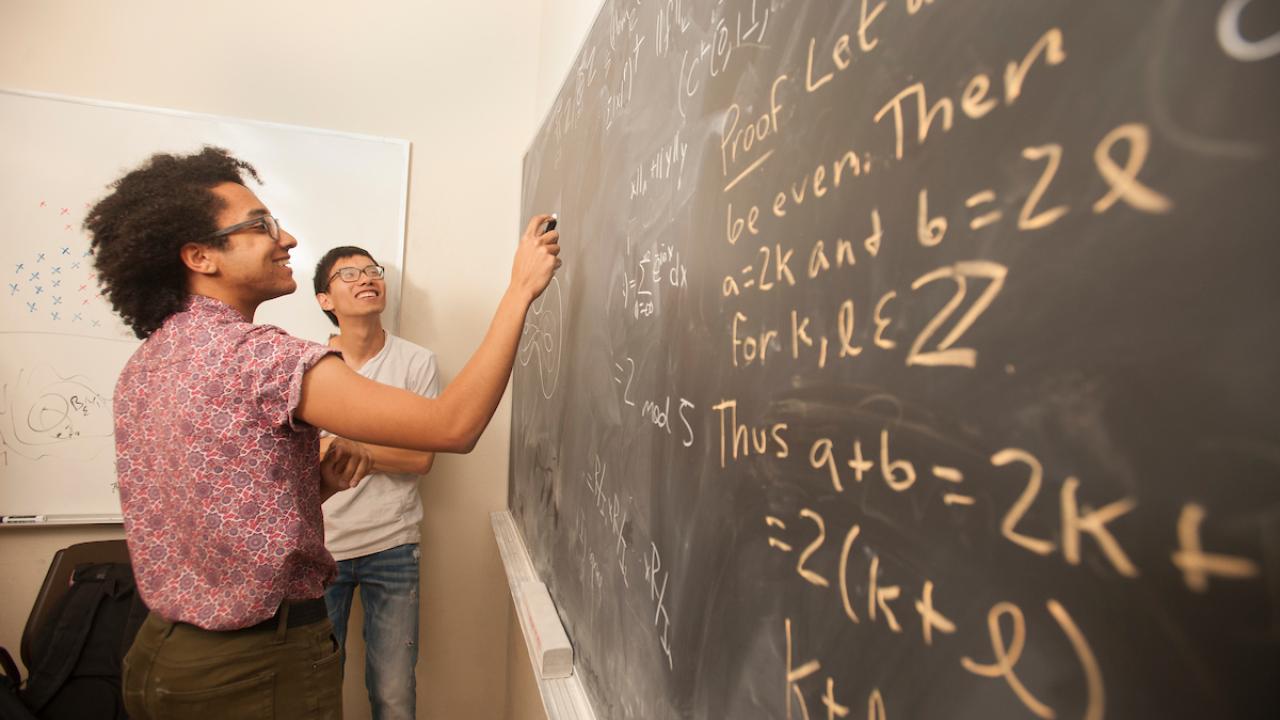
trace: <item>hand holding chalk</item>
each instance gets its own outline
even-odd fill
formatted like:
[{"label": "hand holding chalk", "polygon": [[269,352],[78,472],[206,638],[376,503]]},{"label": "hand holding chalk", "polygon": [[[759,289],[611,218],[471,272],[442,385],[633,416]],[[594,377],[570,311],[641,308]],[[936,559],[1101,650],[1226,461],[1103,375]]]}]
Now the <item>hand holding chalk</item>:
[{"label": "hand holding chalk", "polygon": [[518,247],[513,265],[511,287],[528,293],[529,302],[537,298],[547,286],[556,268],[562,263],[557,256],[561,250],[558,242],[559,234],[556,229],[557,217],[552,214],[534,216],[530,221]]}]

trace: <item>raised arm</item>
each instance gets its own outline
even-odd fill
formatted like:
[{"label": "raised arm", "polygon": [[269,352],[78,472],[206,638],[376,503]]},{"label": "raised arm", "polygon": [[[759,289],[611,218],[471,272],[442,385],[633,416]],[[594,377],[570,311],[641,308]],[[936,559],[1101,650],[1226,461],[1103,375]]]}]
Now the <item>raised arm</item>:
[{"label": "raised arm", "polygon": [[541,214],[531,219],[520,241],[513,264],[512,277],[482,343],[465,367],[437,399],[427,399],[405,390],[389,387],[359,376],[334,355],[321,360],[304,375],[301,401],[295,414],[301,420],[346,438],[366,443],[421,451],[470,452],[496,409],[509,378],[529,305],[547,286],[555,269],[560,266],[557,230],[541,234],[537,231],[551,216]]}]

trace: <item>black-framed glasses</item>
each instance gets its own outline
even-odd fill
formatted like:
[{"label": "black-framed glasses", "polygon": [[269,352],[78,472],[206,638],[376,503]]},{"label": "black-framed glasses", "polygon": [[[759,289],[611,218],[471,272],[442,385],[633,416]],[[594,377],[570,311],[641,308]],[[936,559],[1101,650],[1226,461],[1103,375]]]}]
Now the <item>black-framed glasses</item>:
[{"label": "black-framed glasses", "polygon": [[278,242],[280,237],[280,227],[278,219],[270,215],[262,215],[254,218],[219,230],[203,238],[197,242],[202,242],[233,234],[239,232],[256,228],[260,228],[266,232],[274,242]]},{"label": "black-framed glasses", "polygon": [[362,274],[374,280],[381,279],[385,277],[385,267],[374,264],[363,268],[347,267],[340,268],[329,277],[327,282],[331,283],[334,278],[340,278],[343,282],[352,283],[357,282]]}]

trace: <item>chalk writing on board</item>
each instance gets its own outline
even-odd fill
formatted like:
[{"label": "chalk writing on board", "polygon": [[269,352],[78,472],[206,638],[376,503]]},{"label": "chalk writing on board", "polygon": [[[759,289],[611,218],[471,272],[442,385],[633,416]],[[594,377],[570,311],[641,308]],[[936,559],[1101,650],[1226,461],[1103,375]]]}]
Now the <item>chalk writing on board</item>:
[{"label": "chalk writing on board", "polygon": [[[1006,265],[989,259],[962,260],[919,275],[905,287],[886,288],[876,298],[846,299],[820,311],[787,300],[793,289],[832,273],[865,273],[867,264],[880,263],[886,237],[911,239],[920,248],[938,248],[956,231],[946,211],[937,211],[939,190],[922,187],[915,192],[917,215],[909,233],[886,227],[874,208],[862,240],[828,238],[799,249],[790,242],[763,242],[752,250],[742,238],[778,233],[761,221],[784,222],[788,211],[841,190],[841,176],[862,177],[871,163],[852,149],[831,165],[832,182],[828,185],[826,164],[772,196],[767,212],[755,203],[735,212],[733,200],[776,150],[769,144],[800,111],[777,98],[789,75],[781,72],[769,88],[767,109],[744,125],[737,102],[727,108],[720,147],[728,245],[755,253],[753,261],[725,274],[720,295],[729,303],[723,339],[732,368],[761,370],[771,363],[826,368],[831,361],[863,362],[866,347],[904,351],[906,366],[976,368],[980,352],[961,341],[996,303],[1009,275]],[[730,397],[712,406],[718,418],[720,467],[784,461],[798,443],[817,479],[838,496],[856,491],[867,511],[867,484],[880,481],[891,493],[921,493],[951,517],[986,512],[982,483],[1007,466],[1026,467],[1025,487],[1012,503],[995,510],[1003,540],[1040,558],[1058,557],[1069,567],[1080,567],[1086,542],[1117,577],[1133,580],[1145,572],[1115,533],[1140,509],[1136,496],[1079,498],[1088,491],[1087,481],[1073,476],[1054,481],[1056,506],[1057,527],[1035,531],[1024,521],[1041,495],[1045,472],[1039,458],[1020,448],[995,451],[985,468],[968,466],[962,457],[931,456],[927,463],[897,451],[902,428],[886,427],[870,436],[797,438],[787,422],[739,417],[739,401]],[[955,634],[968,623],[986,622],[989,646],[964,649],[956,662],[974,676],[1002,682],[1029,713],[1044,719],[1058,715],[1018,674],[1024,649],[1046,641],[1028,630],[1028,613],[1036,612],[1037,629],[1055,627],[1072,649],[1079,668],[1086,717],[1101,717],[1107,687],[1089,638],[1065,603],[1050,596],[1034,609],[1003,599],[991,604],[983,619],[950,612],[946,592],[925,575],[914,588],[903,583],[910,572],[876,550],[878,538],[855,521],[845,528],[832,528],[819,507],[800,507],[787,517],[772,511],[761,518],[768,549],[789,557],[798,581],[836,596],[850,624],[881,624],[896,636],[908,632],[907,614],[913,607],[919,619],[918,641],[930,647],[935,636]],[[879,107],[871,121],[892,126],[893,157],[900,162],[955,125],[957,112],[976,122],[1025,95],[1033,80],[1045,83],[1048,70],[1067,63],[1064,32],[1056,27],[1044,31],[1023,57],[1008,61],[999,98],[987,97],[993,82],[984,72],[971,76],[960,99],[927,94],[925,81],[912,82]],[[1151,151],[1151,133],[1144,122],[1120,123],[1100,138],[1088,157],[1105,190],[1085,207],[1100,216],[1119,206],[1148,215],[1168,214],[1176,207],[1173,199],[1140,178]],[[1198,535],[1203,509],[1187,502],[1163,560],[1183,575],[1187,591],[1202,592],[1211,575],[1219,581],[1247,581],[1260,576],[1260,565],[1251,558],[1205,552]],[[1021,234],[1048,229],[1073,211],[1054,182],[1067,155],[1062,144],[1049,142],[1024,148],[1019,155],[1034,170],[1014,225]],[[787,712],[810,718],[809,692],[826,690],[820,701],[830,713],[847,714],[833,675],[813,688],[823,664],[819,659],[793,662],[792,617],[783,626],[788,659],[782,676]],[[996,189],[980,187],[958,195],[969,214],[964,224],[974,234],[999,225],[1006,217]],[[850,67],[847,35],[832,56],[835,65],[816,71],[812,40],[804,83],[807,93],[823,92],[836,73]],[[783,325],[756,319],[733,304],[746,293],[783,295]],[[949,283],[951,295],[920,317],[914,293]],[[913,338],[894,334],[895,311],[917,317]],[[885,716],[884,698],[876,688],[867,706],[869,716]],[[857,343],[867,325],[875,328],[871,345]],[[823,556],[839,547],[834,576]],[[939,439],[937,429],[916,428],[925,439]],[[863,53],[874,49],[874,41],[862,43]]]},{"label": "chalk writing on board", "polygon": [[[866,605],[855,609],[848,566],[855,543],[868,544],[857,523],[844,534],[836,583],[845,615],[850,623],[882,623],[895,635],[906,634],[904,610],[895,603],[913,607],[919,619],[919,641],[927,647],[933,644],[934,633],[954,634],[959,626],[936,605],[934,582],[925,578],[915,599],[903,598],[903,587],[886,573],[881,573],[881,556],[869,548],[865,582],[856,585],[866,588]],[[980,662],[967,654],[959,659],[959,666],[978,677],[1003,680],[1027,709],[1040,718],[1054,718],[1056,713],[1036,697],[1017,676],[1017,665],[1029,639],[1024,610],[1014,602],[1000,601],[991,606],[985,618],[992,662]],[[1085,680],[1086,717],[1100,718],[1105,695],[1105,686],[1093,650],[1068,610],[1057,600],[1050,598],[1046,603],[1046,614],[1052,618],[1071,645]],[[832,580],[806,568],[805,562],[827,542],[827,531],[822,516],[806,507],[798,514],[804,528],[812,527],[813,537],[799,554],[795,572],[805,581],[820,588],[831,589]],[[785,677],[788,707],[795,701],[804,717],[809,717],[807,699],[797,683],[820,670],[821,661],[804,662],[799,669],[793,669],[789,654]],[[777,551],[789,554],[799,548],[772,535],[768,544]],[[828,676],[823,704],[829,707],[834,698],[835,679]],[[786,529],[787,525],[782,519],[767,517],[766,522],[770,528]],[[788,649],[792,645],[791,630],[792,622],[788,617],[785,630]],[[1006,640],[1003,627],[1012,624],[1011,637]]]},{"label": "chalk writing on board", "polygon": [[555,392],[558,382],[561,360],[563,337],[563,302],[558,279],[553,278],[550,285],[532,306],[526,318],[518,353],[518,359],[521,366],[527,366],[536,357],[543,396],[549,400]]},{"label": "chalk writing on board", "polygon": [[688,290],[688,267],[682,260],[680,251],[672,243],[656,243],[652,248],[645,250],[638,260],[628,255],[628,259],[634,262],[633,266],[625,268],[619,281],[624,309],[628,310],[635,320],[654,317],[662,312],[661,298],[663,291],[681,293]]},{"label": "chalk writing on board", "polygon": [[[734,66],[743,64],[751,58],[752,52],[766,49],[771,16],[778,3],[768,3],[750,0],[750,7],[731,7],[731,3],[717,3],[710,9],[709,30],[703,37],[696,37],[696,46],[683,51],[677,82],[676,105],[681,117],[685,117],[693,99],[699,95],[712,80],[725,74]],[[694,25],[691,11],[686,12],[682,2],[668,2],[659,12],[656,24],[658,36],[654,51],[658,57],[664,57],[671,51],[674,29],[681,35],[703,28]]]},{"label": "chalk writing on board", "polygon": [[634,395],[633,386],[635,382],[637,365],[634,358],[626,357],[614,363],[613,381],[619,386],[620,398],[624,406],[636,409],[641,417],[647,424],[674,436],[678,435],[681,443],[686,448],[695,445],[696,434],[691,423],[697,406],[685,397],[675,396],[673,416],[673,396],[668,394],[660,398],[637,400]]},{"label": "chalk writing on board", "polygon": [[[1275,230],[1275,75],[1280,48],[1273,3],[1250,0],[1012,3],[993,8],[936,0],[662,0],[610,0],[525,160],[525,211],[556,201],[596,243],[565,246],[578,260],[560,364],[584,378],[549,406],[543,376],[517,368],[511,502],[581,655],[583,681],[604,716],[626,718],[772,717],[776,718],[1252,716],[1279,698],[1269,675],[1276,662],[1275,424],[1276,339],[1258,332],[1280,307],[1273,275]],[[551,456],[568,481],[550,508],[540,463]]]},{"label": "chalk writing on board", "polygon": [[1257,62],[1280,54],[1280,30],[1260,40],[1247,40],[1240,31],[1240,23],[1242,14],[1254,0],[1227,0],[1220,11],[1217,27],[1218,41],[1226,54],[1236,60],[1244,62]]},{"label": "chalk writing on board", "polygon": [[689,148],[688,141],[681,139],[677,130],[672,141],[662,147],[645,163],[638,164],[632,174],[629,187],[630,199],[634,200],[647,195],[651,183],[655,184],[669,182],[674,178],[677,190],[683,187],[684,171]]},{"label": "chalk writing on board", "polygon": [[[584,480],[594,512],[591,519],[580,510],[576,517],[574,538],[581,546],[581,577],[594,603],[603,602],[606,589],[615,587],[613,582],[606,583],[606,578],[620,580],[628,601],[643,605],[644,611],[637,615],[643,619],[647,634],[654,638],[664,657],[669,670],[674,670],[675,662],[672,652],[672,619],[667,598],[671,569],[664,568],[662,555],[656,542],[650,540],[647,545],[635,546],[638,540],[636,527],[632,519],[628,499],[618,494],[610,479],[608,464],[597,455],[592,458],[590,470],[584,473]],[[587,541],[586,524],[601,525],[608,533],[610,548],[593,548]]]},{"label": "chalk writing on board", "polygon": [[[639,7],[633,7],[619,13],[616,6],[610,5],[610,11],[612,15],[611,24],[610,43],[611,49],[617,51],[620,43],[629,43],[622,48],[626,51],[620,56],[621,70],[617,75],[619,79],[616,85],[606,91],[603,121],[605,130],[610,129],[621,114],[629,107],[633,94],[641,56],[641,52],[646,40],[645,35],[635,32],[638,19]],[[615,54],[610,54],[605,61],[604,70],[608,72],[614,62]]]}]

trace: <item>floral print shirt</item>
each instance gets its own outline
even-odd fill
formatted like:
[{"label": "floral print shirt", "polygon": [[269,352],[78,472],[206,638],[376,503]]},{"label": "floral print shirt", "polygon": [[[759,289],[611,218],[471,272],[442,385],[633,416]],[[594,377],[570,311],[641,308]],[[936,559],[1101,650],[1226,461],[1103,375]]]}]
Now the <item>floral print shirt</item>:
[{"label": "floral print shirt", "polygon": [[148,607],[168,620],[189,623],[212,631],[247,627],[273,616],[282,601],[318,598],[337,569],[324,545],[317,430],[292,416],[300,401],[303,374],[334,349],[292,337],[275,326],[251,324],[232,308],[209,297],[190,296],[184,310],[173,315],[139,347],[121,373],[114,400],[117,471],[126,536],[137,584]]}]

